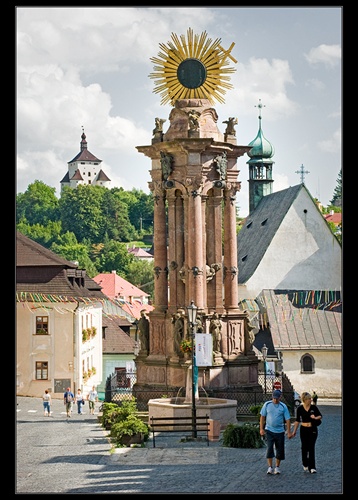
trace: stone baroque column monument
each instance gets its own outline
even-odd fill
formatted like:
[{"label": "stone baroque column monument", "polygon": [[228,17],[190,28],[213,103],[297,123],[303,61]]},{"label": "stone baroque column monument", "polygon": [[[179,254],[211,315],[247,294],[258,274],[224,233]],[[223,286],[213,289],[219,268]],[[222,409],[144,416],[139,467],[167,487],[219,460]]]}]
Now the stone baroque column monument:
[{"label": "stone baroque column monument", "polygon": [[149,76],[156,78],[157,90],[162,92],[162,102],[171,102],[173,108],[169,116],[169,129],[165,132],[154,129],[151,145],[137,146],[137,150],[151,159],[149,187],[154,196],[154,254],[155,308],[150,314],[149,352],[141,351],[136,359],[137,379],[133,392],[148,390],[176,393],[178,389],[185,386],[188,364],[175,346],[175,332],[173,318],[179,312],[184,313],[185,331],[188,336],[186,308],[193,300],[197,307],[203,324],[203,332],[209,333],[209,325],[213,316],[220,321],[221,332],[212,366],[199,369],[199,386],[218,392],[224,388],[236,386],[249,387],[257,386],[257,370],[258,360],[251,347],[247,315],[239,311],[238,303],[238,276],[236,222],[236,194],[239,190],[237,159],[249,151],[251,147],[237,145],[234,127],[238,120],[232,117],[228,118],[226,131],[222,133],[217,126],[218,116],[212,105],[214,99],[222,101],[223,88],[230,88],[223,75],[234,70],[228,66],[228,58],[236,62],[230,54],[233,44],[227,52],[220,46],[220,40],[206,41],[205,31],[199,39],[189,28],[187,44],[182,44],[175,34],[171,35],[175,44],[161,45],[160,59],[153,57],[157,72]]}]

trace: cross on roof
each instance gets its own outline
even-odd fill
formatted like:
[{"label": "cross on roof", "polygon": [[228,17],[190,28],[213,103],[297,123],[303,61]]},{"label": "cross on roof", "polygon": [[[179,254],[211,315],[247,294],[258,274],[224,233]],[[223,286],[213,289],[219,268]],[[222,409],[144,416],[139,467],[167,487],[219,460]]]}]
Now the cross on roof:
[{"label": "cross on roof", "polygon": [[260,108],[259,109],[259,118],[261,121],[261,110],[263,107],[267,107],[261,103],[261,99],[259,99],[259,104],[256,106],[256,105],[254,106]]},{"label": "cross on roof", "polygon": [[300,174],[301,178],[301,182],[303,185],[304,181],[304,175],[310,173],[308,170],[304,170],[304,168],[303,163],[300,168],[300,170],[296,170],[295,173]]}]

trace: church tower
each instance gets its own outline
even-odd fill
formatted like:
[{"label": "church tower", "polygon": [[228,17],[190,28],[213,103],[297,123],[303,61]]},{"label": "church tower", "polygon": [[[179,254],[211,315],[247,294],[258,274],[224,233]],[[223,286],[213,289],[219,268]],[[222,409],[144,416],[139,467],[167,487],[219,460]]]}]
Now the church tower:
[{"label": "church tower", "polygon": [[261,103],[261,99],[259,99],[259,103],[257,107],[259,108],[259,130],[254,140],[248,144],[251,148],[247,155],[251,158],[247,163],[249,167],[249,212],[252,212],[256,207],[263,197],[272,193],[272,183],[274,182],[272,178],[272,167],[274,163],[271,159],[274,154],[274,148],[270,142],[265,138],[261,126],[261,110],[263,106]]},{"label": "church tower", "polygon": [[178,389],[185,386],[188,363],[180,347],[181,341],[187,339],[189,330],[186,309],[193,301],[198,309],[198,332],[212,334],[211,324],[219,327],[219,338],[215,340],[212,365],[199,370],[199,386],[210,390],[212,394],[219,393],[221,388],[237,385],[249,387],[257,384],[257,359],[252,349],[247,314],[239,310],[236,223],[236,194],[239,190],[237,159],[250,151],[251,147],[237,145],[235,127],[238,119],[231,117],[224,121],[226,129],[223,134],[217,126],[218,116],[212,104],[215,99],[223,101],[221,96],[230,85],[226,74],[234,71],[228,67],[230,60],[236,62],[230,53],[234,44],[226,51],[220,46],[220,40],[206,41],[206,32],[197,38],[189,28],[187,43],[172,35],[173,43],[161,47],[160,59],[154,58],[156,72],[149,76],[156,79],[156,92],[162,92],[162,103],[170,102],[173,106],[169,116],[169,127],[165,133],[162,125],[168,120],[157,118],[150,146],[137,146],[138,151],[150,158],[152,166],[149,187],[154,196],[154,267],[155,299],[154,310],[149,313],[149,349],[140,351],[136,361],[138,379],[133,392],[149,389],[175,395]]}]

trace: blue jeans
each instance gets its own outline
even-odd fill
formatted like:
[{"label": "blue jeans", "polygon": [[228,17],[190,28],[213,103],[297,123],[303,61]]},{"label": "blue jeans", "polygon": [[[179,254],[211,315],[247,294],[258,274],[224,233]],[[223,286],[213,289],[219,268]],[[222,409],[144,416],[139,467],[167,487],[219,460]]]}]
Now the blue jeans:
[{"label": "blue jeans", "polygon": [[45,401],[43,402],[44,412],[48,412],[49,415],[50,413],[50,403],[47,401]]},{"label": "blue jeans", "polygon": [[82,400],[78,401],[77,402],[78,410],[78,414],[82,414]]},{"label": "blue jeans", "polygon": [[285,460],[285,450],[284,446],[285,442],[285,432],[279,433],[274,433],[270,431],[266,430],[267,444],[267,449],[266,458],[274,458],[274,456],[279,460]]}]

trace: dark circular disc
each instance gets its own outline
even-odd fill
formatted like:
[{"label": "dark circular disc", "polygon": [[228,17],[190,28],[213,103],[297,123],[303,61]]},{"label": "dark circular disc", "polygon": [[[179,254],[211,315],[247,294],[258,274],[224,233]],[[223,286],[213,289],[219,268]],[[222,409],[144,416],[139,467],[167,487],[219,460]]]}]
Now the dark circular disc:
[{"label": "dark circular disc", "polygon": [[198,88],[205,82],[207,74],[205,65],[199,60],[194,58],[188,58],[180,63],[177,70],[177,76],[180,83],[185,87],[191,89]]}]

